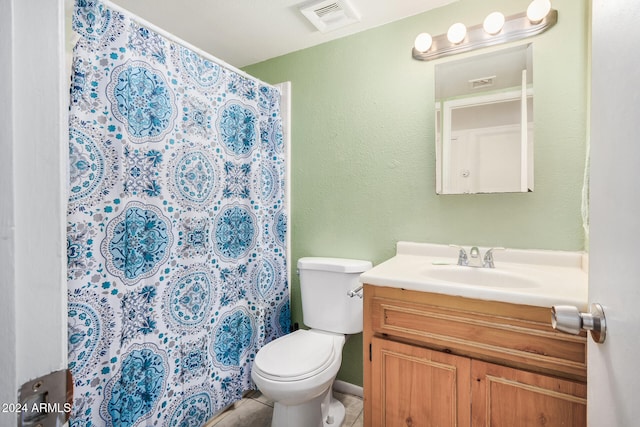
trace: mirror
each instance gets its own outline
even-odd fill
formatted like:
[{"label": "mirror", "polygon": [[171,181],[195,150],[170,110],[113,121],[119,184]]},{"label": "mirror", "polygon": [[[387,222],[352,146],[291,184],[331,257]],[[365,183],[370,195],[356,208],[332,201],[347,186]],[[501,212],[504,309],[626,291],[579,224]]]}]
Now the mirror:
[{"label": "mirror", "polygon": [[444,62],[435,66],[436,158],[436,193],[441,194],[465,194],[533,191],[533,72],[531,43],[516,47],[454,61]]}]

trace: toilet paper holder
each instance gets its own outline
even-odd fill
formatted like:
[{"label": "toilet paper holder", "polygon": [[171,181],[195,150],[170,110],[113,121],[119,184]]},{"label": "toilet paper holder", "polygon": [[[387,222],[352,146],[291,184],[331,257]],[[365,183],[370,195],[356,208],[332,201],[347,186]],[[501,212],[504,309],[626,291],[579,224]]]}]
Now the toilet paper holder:
[{"label": "toilet paper holder", "polygon": [[591,303],[589,313],[581,313],[577,307],[566,305],[556,305],[551,308],[551,322],[553,328],[564,332],[576,335],[582,330],[589,330],[593,340],[597,343],[604,343],[606,336],[606,320],[603,308],[599,303]]}]

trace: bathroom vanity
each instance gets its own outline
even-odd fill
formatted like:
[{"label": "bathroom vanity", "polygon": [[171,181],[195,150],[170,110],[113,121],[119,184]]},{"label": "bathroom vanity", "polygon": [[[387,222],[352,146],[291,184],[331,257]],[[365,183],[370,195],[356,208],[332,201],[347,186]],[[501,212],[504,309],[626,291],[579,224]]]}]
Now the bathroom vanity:
[{"label": "bathroom vanity", "polygon": [[586,274],[581,254],[538,251],[505,251],[497,255],[493,271],[457,265],[456,251],[444,245],[428,245],[399,242],[397,256],[360,276],[364,286],[364,392],[365,426],[586,426],[586,334],[570,335],[553,330],[550,320],[550,307],[554,304],[575,304],[582,310],[586,305]]}]

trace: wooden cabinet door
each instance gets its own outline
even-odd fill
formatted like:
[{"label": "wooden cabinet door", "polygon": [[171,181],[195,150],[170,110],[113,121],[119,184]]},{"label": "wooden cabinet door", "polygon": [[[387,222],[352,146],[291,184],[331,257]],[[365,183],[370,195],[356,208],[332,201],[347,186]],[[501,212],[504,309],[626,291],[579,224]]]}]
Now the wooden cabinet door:
[{"label": "wooden cabinet door", "polygon": [[449,427],[470,425],[470,388],[469,384],[471,360],[467,358],[373,337],[371,366],[372,380],[371,400],[372,408],[371,421],[366,423],[373,427]]},{"label": "wooden cabinet door", "polygon": [[586,384],[483,362],[472,359],[471,365],[473,406],[472,411],[473,427],[543,427],[586,427]]}]

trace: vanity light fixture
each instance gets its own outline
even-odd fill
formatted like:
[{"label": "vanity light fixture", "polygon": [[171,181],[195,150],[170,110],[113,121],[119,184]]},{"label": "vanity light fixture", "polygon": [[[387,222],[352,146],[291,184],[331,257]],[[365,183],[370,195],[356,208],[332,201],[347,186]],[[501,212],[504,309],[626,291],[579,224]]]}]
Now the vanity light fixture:
[{"label": "vanity light fixture", "polygon": [[533,0],[530,4],[527,9],[527,16],[530,21],[535,24],[538,23],[548,15],[551,9],[551,5],[550,0]]},{"label": "vanity light fixture", "polygon": [[505,18],[501,12],[494,12],[488,15],[482,24],[467,28],[461,23],[452,24],[447,33],[433,37],[427,33],[422,33],[416,37],[412,54],[414,59],[426,61],[490,46],[519,40],[539,34],[554,26],[557,22],[558,16],[557,10],[551,8],[550,0],[533,0],[525,12]]},{"label": "vanity light fixture", "polygon": [[447,38],[450,43],[454,44],[458,44],[462,42],[465,38],[467,33],[467,29],[465,25],[459,22],[450,26],[450,27],[447,33]]},{"label": "vanity light fixture", "polygon": [[504,27],[505,19],[504,15],[500,12],[491,12],[485,19],[483,23],[483,27],[484,31],[491,35],[495,35],[499,33],[502,29]]},{"label": "vanity light fixture", "polygon": [[416,50],[420,52],[425,52],[429,50],[432,44],[432,38],[430,34],[426,33],[421,33],[416,37],[414,45]]}]

